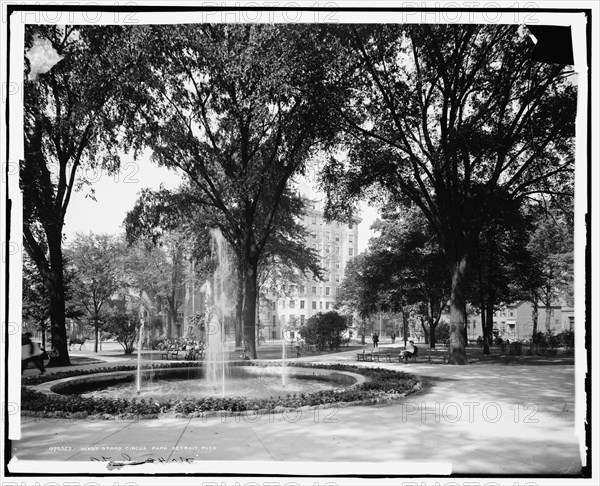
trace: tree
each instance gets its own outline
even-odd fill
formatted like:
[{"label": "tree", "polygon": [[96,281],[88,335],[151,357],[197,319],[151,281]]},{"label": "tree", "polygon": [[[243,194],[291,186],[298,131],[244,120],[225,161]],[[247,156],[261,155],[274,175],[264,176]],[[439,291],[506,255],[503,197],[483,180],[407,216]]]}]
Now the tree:
[{"label": "tree", "polygon": [[[24,323],[34,328],[40,328],[42,336],[42,347],[46,348],[46,332],[48,331],[50,323],[50,299],[43,279],[34,263],[26,253],[23,260],[22,301],[22,318]],[[82,315],[81,309],[77,302],[73,288],[76,287],[75,276],[72,272],[67,270],[65,274],[65,313],[66,317],[77,318]]]},{"label": "tree", "polygon": [[527,35],[515,26],[465,25],[421,25],[339,26],[335,31],[336,40],[326,45],[347,57],[338,77],[331,81],[330,107],[337,112],[347,134],[348,163],[332,158],[324,172],[325,185],[329,196],[328,215],[348,213],[348,199],[362,197],[367,190],[380,189],[380,195],[396,205],[410,201],[422,211],[436,233],[447,262],[451,278],[449,363],[466,364],[465,294],[468,264],[482,228],[506,195],[514,200],[538,199],[572,193],[573,154],[571,149],[575,115],[575,88],[567,78],[569,73],[562,65],[536,63],[531,58],[533,44]]},{"label": "tree", "polygon": [[546,332],[550,332],[551,307],[560,298],[572,304],[573,300],[573,232],[572,221],[563,213],[555,210],[548,213],[539,213],[535,214],[536,219],[534,228],[530,236],[528,248],[536,257],[540,265],[541,272],[539,285],[536,292],[546,309],[545,324]]},{"label": "tree", "polygon": [[341,346],[343,339],[343,335],[348,326],[346,317],[341,315],[335,311],[324,313],[320,312],[309,318],[306,324],[301,328],[300,333],[302,338],[306,340],[307,344],[316,346],[318,350],[324,350],[328,349],[332,350],[337,349]]},{"label": "tree", "polygon": [[[146,77],[141,71],[139,61],[145,50],[140,34],[144,30],[111,26],[84,26],[31,25],[26,27],[25,37],[27,68],[24,84],[25,156],[20,168],[20,183],[23,194],[23,240],[25,249],[38,268],[49,296],[52,342],[54,352],[51,365],[70,365],[66,335],[64,273],[62,250],[63,227],[72,192],[90,183],[82,170],[89,168],[116,171],[120,163],[117,148],[125,138],[126,129],[134,123],[141,100],[137,89]],[[57,63],[48,69],[40,67],[40,57],[42,64],[52,57]]]},{"label": "tree", "polygon": [[489,354],[493,337],[494,313],[502,307],[513,303],[523,298],[524,294],[529,298],[528,290],[536,279],[538,260],[533,259],[527,245],[530,228],[526,217],[518,203],[508,198],[501,209],[495,212],[483,226],[477,242],[472,251],[471,263],[468,275],[467,298],[471,304],[478,306],[480,310],[483,335],[483,354]]},{"label": "tree", "polygon": [[386,269],[388,275],[384,285],[402,304],[401,310],[405,318],[406,306],[416,306],[424,309],[428,327],[426,334],[431,348],[435,348],[436,338],[436,329],[449,296],[449,283],[444,256],[437,241],[437,239],[428,222],[418,210],[405,208],[398,211],[390,210],[384,211],[383,219],[375,222],[372,228],[381,234],[371,240],[372,254],[378,255],[378,261],[387,263],[381,265],[382,270]]},{"label": "tree", "polygon": [[376,265],[372,265],[373,261],[369,259],[367,253],[363,253],[350,260],[347,264],[339,293],[336,297],[336,305],[344,308],[350,313],[356,311],[361,319],[365,319],[375,313],[380,307],[380,295],[378,287],[380,279],[379,271],[382,269]]},{"label": "tree", "polygon": [[173,337],[173,328],[177,323],[177,313],[185,296],[185,286],[189,271],[189,252],[190,242],[186,235],[181,232],[174,231],[162,235],[160,241],[156,246],[145,240],[140,240],[129,248],[129,260],[125,266],[130,272],[130,286],[138,291],[145,291],[165,308],[167,312],[167,326],[166,333],[169,338]]},{"label": "tree", "polygon": [[76,293],[81,304],[92,324],[94,329],[94,352],[98,352],[99,335],[110,299],[120,286],[119,271],[120,258],[124,252],[123,245],[114,236],[105,234],[97,235],[90,233],[86,234],[77,234],[74,240],[66,251],[77,276],[76,284],[77,288]]},{"label": "tree", "polygon": [[283,194],[291,177],[301,171],[316,146],[331,140],[330,112],[326,107],[318,83],[326,74],[324,56],[314,55],[314,47],[318,42],[318,29],[306,26],[200,24],[153,28],[154,40],[145,48],[155,55],[152,63],[156,75],[149,81],[150,91],[156,100],[147,116],[144,135],[139,141],[153,150],[154,157],[160,164],[181,169],[186,175],[197,202],[218,226],[238,257],[243,297],[242,311],[245,344],[251,357],[256,358],[255,331],[258,268],[262,254],[273,231]]},{"label": "tree", "polygon": [[141,325],[141,321],[138,314],[139,302],[137,298],[123,294],[121,299],[112,300],[111,311],[106,320],[105,330],[124,348],[124,354],[131,354],[133,353]]}]

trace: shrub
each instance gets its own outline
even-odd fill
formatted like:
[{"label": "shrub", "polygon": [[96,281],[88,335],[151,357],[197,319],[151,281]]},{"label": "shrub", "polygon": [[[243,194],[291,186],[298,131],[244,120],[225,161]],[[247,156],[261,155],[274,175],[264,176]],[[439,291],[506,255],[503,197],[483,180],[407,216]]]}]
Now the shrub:
[{"label": "shrub", "polygon": [[309,319],[306,324],[300,330],[301,337],[306,340],[307,344],[316,346],[318,350],[324,350],[328,349],[333,350],[341,347],[343,340],[343,335],[347,328],[347,318],[343,316],[335,311],[331,311],[326,313],[318,313]]},{"label": "shrub", "polygon": [[574,348],[574,331],[570,330],[565,330],[555,336],[557,337],[559,342],[559,346],[565,348],[570,349]]}]

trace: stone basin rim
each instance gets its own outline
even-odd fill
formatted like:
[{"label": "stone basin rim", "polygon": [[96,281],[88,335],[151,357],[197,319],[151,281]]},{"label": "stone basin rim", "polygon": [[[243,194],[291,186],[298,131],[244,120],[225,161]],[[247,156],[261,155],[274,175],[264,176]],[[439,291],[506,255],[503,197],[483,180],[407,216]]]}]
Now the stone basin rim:
[{"label": "stone basin rim", "polygon": [[[48,395],[59,395],[64,396],[64,394],[54,390],[62,388],[66,384],[78,385],[93,382],[98,378],[114,377],[117,378],[132,377],[136,378],[137,370],[126,370],[88,374],[68,377],[45,382],[38,385],[29,386],[32,390]],[[341,374],[355,379],[355,383],[342,387],[345,389],[350,389],[371,380],[367,377],[357,372],[342,370],[336,370],[320,368],[291,366],[286,368],[288,376],[297,375],[309,376],[314,375],[324,376],[326,375]],[[199,366],[188,366],[175,368],[167,367],[160,367],[140,370],[142,375],[158,371],[170,371],[177,370],[183,372],[186,370],[198,370]],[[237,366],[237,368],[243,368],[249,370],[255,370],[250,373],[257,374],[262,371],[264,372],[268,370],[269,374],[281,373],[281,366],[277,366],[259,367],[250,365],[251,366]]]}]

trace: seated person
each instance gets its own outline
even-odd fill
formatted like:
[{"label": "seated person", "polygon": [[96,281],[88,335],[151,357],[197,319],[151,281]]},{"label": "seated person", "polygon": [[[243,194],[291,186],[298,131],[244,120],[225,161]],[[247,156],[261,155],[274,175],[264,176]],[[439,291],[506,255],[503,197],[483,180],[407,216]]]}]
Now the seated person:
[{"label": "seated person", "polygon": [[400,354],[403,358],[404,362],[407,362],[409,358],[414,357],[412,356],[416,355],[417,349],[415,345],[414,347],[414,341],[410,340],[405,350],[403,350]]}]

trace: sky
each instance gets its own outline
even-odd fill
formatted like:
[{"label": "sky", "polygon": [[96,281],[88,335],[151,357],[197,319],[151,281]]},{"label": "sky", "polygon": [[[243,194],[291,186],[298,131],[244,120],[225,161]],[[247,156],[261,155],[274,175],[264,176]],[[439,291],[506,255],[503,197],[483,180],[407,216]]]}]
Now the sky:
[{"label": "sky", "polygon": [[[158,189],[161,184],[168,189],[173,189],[179,186],[181,179],[180,173],[157,165],[150,160],[149,154],[145,154],[136,161],[131,157],[123,157],[120,173],[112,175],[100,171],[96,172],[89,170],[86,175],[94,183],[90,186],[85,186],[78,191],[73,193],[66,216],[64,231],[68,242],[73,240],[76,233],[103,233],[116,234],[124,231],[123,222],[127,212],[132,209],[142,188]],[[375,235],[369,228],[378,216],[377,210],[365,204],[361,204],[359,217],[363,220],[359,226],[358,251],[362,252],[368,247],[368,239]],[[314,184],[310,184],[312,193],[311,197],[320,198],[314,188]],[[95,200],[90,197],[92,187]]]}]

